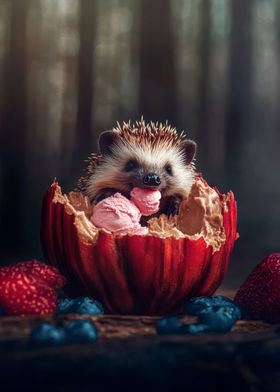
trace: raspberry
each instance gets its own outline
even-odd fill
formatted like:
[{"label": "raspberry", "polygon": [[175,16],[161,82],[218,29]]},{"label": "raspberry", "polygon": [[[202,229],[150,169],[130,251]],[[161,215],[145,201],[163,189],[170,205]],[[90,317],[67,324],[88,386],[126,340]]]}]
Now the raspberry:
[{"label": "raspberry", "polygon": [[234,301],[245,309],[250,317],[253,319],[262,319],[266,321],[274,323],[280,322],[280,253],[274,253],[262,260],[249,275],[236,294]]},{"label": "raspberry", "polygon": [[55,288],[62,287],[65,283],[65,278],[60,274],[56,268],[48,266],[34,259],[26,262],[21,262],[11,266],[0,268],[0,304],[6,315],[45,315],[54,313],[57,306],[57,298]]},{"label": "raspberry", "polygon": [[0,269],[0,278],[4,273],[4,275],[9,271],[13,271],[19,273],[25,273],[39,279],[44,282],[49,286],[55,288],[60,288],[64,286],[66,282],[66,280],[59,272],[56,268],[45,264],[36,259],[32,259],[34,260],[20,262],[10,266],[6,267]]},{"label": "raspberry", "polygon": [[6,315],[45,315],[54,313],[57,305],[57,299],[55,291],[53,288],[49,287],[31,275],[15,271],[7,271],[6,274],[0,277],[0,303]]}]

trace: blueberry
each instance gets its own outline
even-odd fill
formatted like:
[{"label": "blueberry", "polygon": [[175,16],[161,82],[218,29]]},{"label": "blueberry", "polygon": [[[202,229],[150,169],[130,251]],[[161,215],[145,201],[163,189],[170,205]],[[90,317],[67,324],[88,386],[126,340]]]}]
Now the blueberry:
[{"label": "blueberry", "polygon": [[192,315],[199,315],[201,312],[209,307],[218,306],[222,306],[233,307],[231,308],[235,310],[234,311],[236,319],[241,319],[245,317],[245,315],[243,311],[239,306],[235,305],[233,301],[230,299],[226,297],[222,296],[215,296],[211,297],[203,296],[204,297],[199,297],[191,299],[185,306],[185,311],[184,309],[185,314]]},{"label": "blueberry", "polygon": [[72,300],[68,298],[64,298],[60,300],[59,299],[58,305],[56,311],[57,314],[63,314],[68,313],[68,309],[69,309],[72,303]]},{"label": "blueberry", "polygon": [[166,317],[160,320],[157,324],[157,334],[196,334],[204,332],[225,332],[230,330],[235,323],[237,321],[245,317],[243,310],[230,299],[223,296],[219,296],[209,297],[205,296],[191,299],[185,306],[185,314],[194,315],[198,316],[198,323],[192,324],[187,324],[183,325],[178,317]]},{"label": "blueberry", "polygon": [[204,296],[200,297],[192,298],[189,302],[188,301],[185,307],[185,313],[188,314],[192,315],[196,315],[202,310],[210,306],[217,305],[226,305],[229,303],[233,303],[231,300],[225,297],[221,296]]},{"label": "blueberry", "polygon": [[206,307],[211,306],[212,298],[213,297],[196,297],[198,298],[193,298],[188,302],[186,304],[184,309],[184,313],[188,315],[196,315],[201,311],[206,308]]},{"label": "blueberry", "polygon": [[159,320],[156,325],[156,329],[158,334],[161,335],[167,335],[178,334],[182,333],[181,328],[182,328],[182,324],[180,320],[177,316],[168,316]]},{"label": "blueberry", "polygon": [[45,322],[40,324],[32,330],[31,334],[29,338],[29,344],[36,346],[54,346],[62,344],[65,342],[65,335],[63,330],[50,323]]},{"label": "blueberry", "polygon": [[74,299],[70,308],[75,313],[93,315],[99,315],[104,313],[102,305],[97,301],[96,301],[89,297],[79,297],[75,299]]},{"label": "blueberry", "polygon": [[200,313],[199,318],[200,323],[207,325],[211,331],[218,332],[224,332],[229,331],[238,319],[236,316],[235,308],[231,306],[222,306],[216,305],[212,307],[209,307]]},{"label": "blueberry", "polygon": [[74,320],[72,321],[71,321],[67,324],[66,325],[64,329],[67,343],[80,343],[85,342],[94,341],[97,339],[97,335],[98,335],[96,327],[94,323],[88,320]]},{"label": "blueberry", "polygon": [[182,333],[187,334],[196,334],[200,333],[209,332],[210,331],[210,327],[208,325],[199,323],[197,324],[186,324],[182,326]]},{"label": "blueberry", "polygon": [[73,313],[77,314],[94,315],[100,315],[104,313],[102,305],[97,301],[96,301],[89,297],[78,297],[74,299],[64,299],[60,300],[58,305],[57,312],[58,314]]}]

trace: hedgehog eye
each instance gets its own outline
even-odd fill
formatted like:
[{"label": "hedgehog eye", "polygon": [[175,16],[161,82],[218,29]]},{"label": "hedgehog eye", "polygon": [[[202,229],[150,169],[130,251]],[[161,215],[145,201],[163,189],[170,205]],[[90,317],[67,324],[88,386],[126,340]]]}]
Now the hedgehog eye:
[{"label": "hedgehog eye", "polygon": [[169,164],[165,166],[165,171],[170,175],[172,175],[172,169],[171,164],[170,166]]},{"label": "hedgehog eye", "polygon": [[138,161],[133,160],[129,160],[126,164],[125,167],[125,171],[127,172],[132,171],[138,168],[139,166],[137,162]]}]

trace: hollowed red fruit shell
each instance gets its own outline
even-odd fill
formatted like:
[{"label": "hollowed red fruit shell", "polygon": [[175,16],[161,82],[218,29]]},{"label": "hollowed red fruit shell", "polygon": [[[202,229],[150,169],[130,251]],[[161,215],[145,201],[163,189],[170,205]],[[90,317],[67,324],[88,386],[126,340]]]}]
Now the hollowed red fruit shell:
[{"label": "hollowed red fruit shell", "polygon": [[226,241],[217,252],[213,252],[212,246],[207,246],[203,237],[196,239],[168,237],[164,239],[152,236],[136,235],[132,236],[126,235],[116,239],[113,234],[101,231],[96,244],[85,243],[79,239],[78,231],[74,223],[74,215],[67,211],[64,204],[54,199],[55,195],[62,192],[57,182],[53,182],[44,197],[42,213],[42,228],[41,233],[43,249],[48,262],[58,268],[69,280],[72,293],[92,296],[101,301],[107,313],[118,314],[135,314],[158,315],[181,312],[185,301],[191,297],[205,295],[212,295],[221,283],[226,271],[233,246],[237,237],[236,230],[237,206],[232,192],[222,196],[216,189],[223,206],[222,211]]}]

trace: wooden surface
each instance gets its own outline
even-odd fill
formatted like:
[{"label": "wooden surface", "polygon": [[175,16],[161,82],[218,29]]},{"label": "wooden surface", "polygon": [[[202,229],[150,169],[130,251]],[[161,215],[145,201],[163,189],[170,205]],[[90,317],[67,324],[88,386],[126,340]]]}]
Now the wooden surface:
[{"label": "wooden surface", "polygon": [[[278,326],[267,324],[261,321],[239,321],[230,333],[222,334],[205,334],[194,336],[156,336],[155,329],[156,317],[120,316],[104,316],[94,317],[68,315],[56,317],[0,317],[0,390],[26,390],[27,385],[29,390],[66,391],[123,391],[128,390],[139,391],[143,389],[165,391],[175,390],[216,391],[279,391],[280,381],[279,371],[280,357],[280,335],[277,331]],[[84,318],[93,320],[98,328],[99,338],[96,342],[89,344],[75,344],[58,347],[32,348],[26,342],[32,328],[43,321],[50,320],[62,325],[73,318]],[[184,316],[183,323],[193,322],[195,318]]]}]

